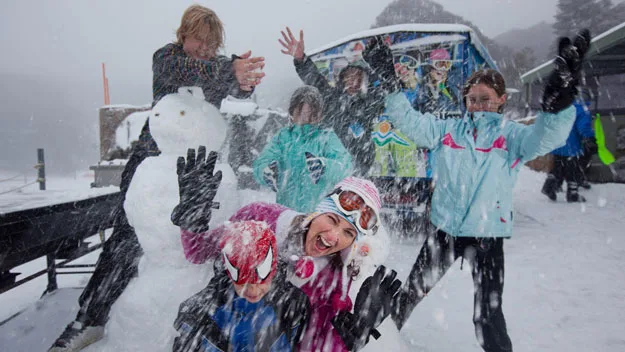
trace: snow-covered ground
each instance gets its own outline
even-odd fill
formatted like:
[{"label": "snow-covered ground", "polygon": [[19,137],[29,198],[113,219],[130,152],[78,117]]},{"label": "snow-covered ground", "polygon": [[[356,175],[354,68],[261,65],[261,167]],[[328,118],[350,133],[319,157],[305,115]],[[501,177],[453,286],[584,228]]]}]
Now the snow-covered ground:
[{"label": "snow-covered ground", "polygon": [[[521,171],[515,193],[516,221],[513,237],[505,242],[506,264],[506,276],[503,307],[515,351],[625,351],[625,322],[622,317],[625,313],[625,218],[625,185],[614,184],[594,185],[592,189],[583,193],[589,201],[584,204],[568,204],[561,199],[556,203],[551,202],[539,192],[546,175],[535,173],[526,168]],[[481,351],[475,337],[472,321],[473,303],[473,286],[467,261],[461,271],[459,260],[430,294],[416,309],[400,334],[392,333],[392,322],[388,319],[380,329],[387,333],[378,341],[371,341],[366,351],[391,351],[401,345],[412,351]],[[44,351],[76,312],[78,291],[67,289],[41,301],[33,302],[24,313],[0,326],[0,351]],[[393,238],[386,265],[397,270],[402,280],[407,276],[421,245],[420,240],[413,238],[405,239]],[[0,296],[0,308],[13,305],[16,296],[37,296],[42,292],[41,287],[21,287]],[[270,199],[270,195],[260,192],[244,192],[242,203]],[[12,311],[3,308],[0,312],[0,322],[9,317]],[[399,336],[401,341],[388,341]]]}]

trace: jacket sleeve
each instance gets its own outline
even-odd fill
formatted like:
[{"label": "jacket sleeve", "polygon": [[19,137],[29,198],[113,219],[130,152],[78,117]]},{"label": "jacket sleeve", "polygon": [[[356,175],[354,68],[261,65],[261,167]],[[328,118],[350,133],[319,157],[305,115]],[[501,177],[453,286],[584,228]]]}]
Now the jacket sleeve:
[{"label": "jacket sleeve", "polygon": [[339,181],[350,174],[352,170],[352,159],[350,154],[343,145],[336,134],[332,130],[328,130],[324,154],[321,156],[326,160],[325,165],[326,169],[324,175],[322,176],[327,182],[335,183]]},{"label": "jacket sleeve", "polygon": [[554,114],[542,112],[538,115],[534,124],[528,126],[518,123],[510,122],[511,128],[507,138],[508,148],[512,155],[522,162],[526,162],[532,160],[537,157],[544,155],[565,144],[567,138],[574,124],[576,115],[574,106],[571,106],[566,109]]},{"label": "jacket sleeve", "polygon": [[223,237],[224,225],[218,227],[205,233],[194,233],[182,228],[180,229],[181,233],[181,240],[184,254],[186,259],[193,264],[201,264],[210,259],[215,259],[219,254],[219,243],[222,237]]},{"label": "jacket sleeve", "polygon": [[155,75],[167,75],[171,84],[178,86],[193,85],[199,82],[210,81],[217,84],[217,71],[228,70],[232,71],[232,64],[215,58],[207,61],[194,59],[188,56],[180,49],[173,44],[169,44],[164,47],[156,51],[153,56],[153,64],[152,68]]},{"label": "jacket sleeve", "polygon": [[595,133],[592,127],[592,119],[589,111],[585,105],[580,104],[575,106],[576,108],[576,114],[575,128],[579,135],[583,138],[595,138]]},{"label": "jacket sleeve", "polygon": [[263,179],[263,171],[270,163],[274,161],[278,161],[278,171],[281,172],[280,167],[282,165],[281,161],[283,157],[284,153],[281,146],[280,140],[282,132],[281,130],[279,133],[275,135],[269,143],[264,147],[262,151],[254,161],[253,166],[254,176],[257,182],[262,186],[267,187],[267,185]]},{"label": "jacket sleeve", "polygon": [[239,84],[234,74],[233,61],[226,57],[222,56],[217,56],[209,60],[200,60],[187,56],[182,49],[173,44],[169,44],[154,53],[152,69],[155,80],[165,80],[169,85],[173,85],[179,87],[187,86],[218,87],[225,90],[222,99],[229,94],[239,98],[246,98],[250,96],[252,92],[247,92],[239,90]]},{"label": "jacket sleeve", "polygon": [[428,113],[424,114],[418,111],[414,110],[410,103],[403,92],[396,92],[387,96],[386,101],[386,113],[394,127],[398,128],[410,139],[418,146],[433,149],[438,145],[445,132],[445,126],[446,122],[443,120],[437,120],[435,116]]},{"label": "jacket sleeve", "polygon": [[[201,264],[210,259],[215,259],[219,254],[219,243],[224,234],[225,226],[222,225],[205,233],[194,233],[182,228],[181,229],[181,240],[185,256],[187,260],[195,264]],[[266,222],[275,233],[279,218],[288,208],[277,204],[272,204],[260,202],[253,202],[241,208],[233,215],[229,219],[230,222],[253,220]]]},{"label": "jacket sleeve", "polygon": [[333,88],[329,84],[326,78],[320,73],[312,60],[307,55],[301,60],[294,59],[294,65],[297,73],[301,79],[305,84],[313,86],[317,88],[324,97],[328,94],[332,92]]}]

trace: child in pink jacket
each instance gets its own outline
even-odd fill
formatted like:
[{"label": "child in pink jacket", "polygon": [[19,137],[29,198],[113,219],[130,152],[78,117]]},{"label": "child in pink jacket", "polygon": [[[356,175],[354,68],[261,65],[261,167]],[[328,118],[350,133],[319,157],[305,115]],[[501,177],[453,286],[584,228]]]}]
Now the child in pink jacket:
[{"label": "child in pink jacket", "polygon": [[[287,266],[287,276],[290,282],[301,289],[310,299],[311,314],[308,325],[298,346],[299,351],[341,351],[356,350],[366,343],[370,334],[376,335],[375,327],[388,315],[391,297],[398,291],[400,283],[395,277],[394,271],[384,277],[385,268],[381,266],[374,276],[365,280],[354,305],[348,295],[351,282],[350,269],[351,254],[358,236],[374,235],[380,225],[379,211],[380,201],[377,188],[369,181],[353,177],[348,177],[336,185],[333,192],[323,199],[312,214],[302,214],[277,204],[253,203],[241,208],[229,220],[233,222],[253,220],[266,222],[277,237],[279,261]],[[202,160],[186,168],[183,160],[179,170],[181,201],[172,214],[172,221],[181,228],[181,239],[186,258],[193,263],[199,264],[219,256],[219,242],[225,229],[224,225],[208,231],[207,220],[203,226],[198,225],[198,212],[205,212],[209,220],[213,199],[204,199],[205,204],[194,204],[197,193],[214,195],[218,186],[219,172],[213,175],[210,167],[206,167]],[[194,169],[209,170],[211,175],[197,178],[197,187],[192,187],[188,176],[194,173]],[[213,183],[213,190],[205,185]],[[192,189],[194,193],[184,193]]]}]

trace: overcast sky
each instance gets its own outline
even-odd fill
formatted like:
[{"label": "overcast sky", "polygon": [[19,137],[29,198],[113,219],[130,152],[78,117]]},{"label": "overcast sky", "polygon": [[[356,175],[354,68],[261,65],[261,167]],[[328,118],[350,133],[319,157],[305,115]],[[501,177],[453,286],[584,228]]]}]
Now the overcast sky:
[{"label": "overcast sky", "polygon": [[[140,104],[149,102],[151,97],[151,55],[155,49],[172,40],[183,10],[194,1],[80,0],[3,0],[0,5],[0,44],[4,52],[0,57],[0,71],[5,72],[17,72],[36,73],[98,83],[101,75],[100,63],[106,61],[113,103],[125,103]],[[267,57],[267,86],[274,86],[274,78],[296,79],[290,61],[280,53],[277,41],[280,29],[287,25],[305,30],[307,48],[312,49],[351,33],[369,28],[378,14],[391,1],[387,0],[223,0],[219,1],[198,1],[203,5],[213,8],[225,23],[227,38],[227,53],[239,53],[251,48],[255,54]],[[550,21],[555,13],[555,0],[438,0],[445,8],[474,22],[490,37],[512,28],[521,28],[543,21]]]},{"label": "overcast sky", "polygon": [[[57,86],[53,102],[43,102],[48,94],[22,87],[12,95],[20,97],[20,108],[12,110],[33,120],[29,128],[32,138],[38,138],[40,133],[51,133],[49,126],[45,132],[36,119],[51,118],[41,111],[47,108],[41,104],[55,105],[60,104],[72,105],[73,113],[60,113],[63,117],[55,116],[59,122],[82,130],[73,132],[85,142],[93,140],[79,163],[97,158],[97,110],[103,103],[101,76],[101,63],[106,62],[112,103],[142,105],[151,103],[151,58],[155,50],[173,40],[183,12],[193,1],[169,0],[1,0],[0,5],[0,46],[3,52],[0,56],[0,74],[35,76],[35,80],[44,79]],[[352,33],[370,28],[376,17],[391,0],[221,0],[217,1],[195,1],[215,10],[225,24],[226,34],[226,54],[239,53],[251,49],[253,54],[266,57],[266,77],[258,90],[260,106],[285,105],[285,92],[301,84],[296,75],[290,58],[280,53],[279,31],[287,25],[294,29],[304,28],[307,49],[311,50]],[[491,37],[513,28],[524,28],[542,21],[552,21],[557,0],[439,0],[445,9],[472,21]],[[18,138],[10,145],[16,150],[24,147],[28,141]],[[7,159],[2,152],[8,142],[4,139],[0,144],[0,157]],[[15,98],[4,98],[0,104],[15,104]],[[17,135],[23,130],[19,125],[7,123],[17,129],[13,134]],[[8,117],[6,113],[0,118],[24,119],[14,114]],[[79,119],[85,123],[77,124],[71,119]]]}]

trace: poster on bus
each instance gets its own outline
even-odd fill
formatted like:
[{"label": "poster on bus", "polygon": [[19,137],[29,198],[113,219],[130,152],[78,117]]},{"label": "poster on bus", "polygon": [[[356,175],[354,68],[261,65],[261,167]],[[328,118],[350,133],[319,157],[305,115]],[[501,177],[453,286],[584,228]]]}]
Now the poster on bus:
[{"label": "poster on bus", "polygon": [[[383,35],[383,39],[389,46],[393,53],[395,71],[402,85],[402,90],[416,110],[426,113],[430,113],[441,119],[460,118],[463,114],[463,106],[461,98],[462,84],[466,78],[465,73],[469,68],[464,64],[469,53],[469,34],[461,32],[412,32],[408,31]],[[375,163],[369,176],[394,177],[431,178],[429,154],[427,150],[421,149],[403,133],[392,125],[387,116],[381,114],[371,138],[376,147]],[[361,38],[344,43],[311,55],[318,69],[328,80],[331,84],[335,85],[342,69],[351,64],[362,60],[362,54],[368,38]]]}]

